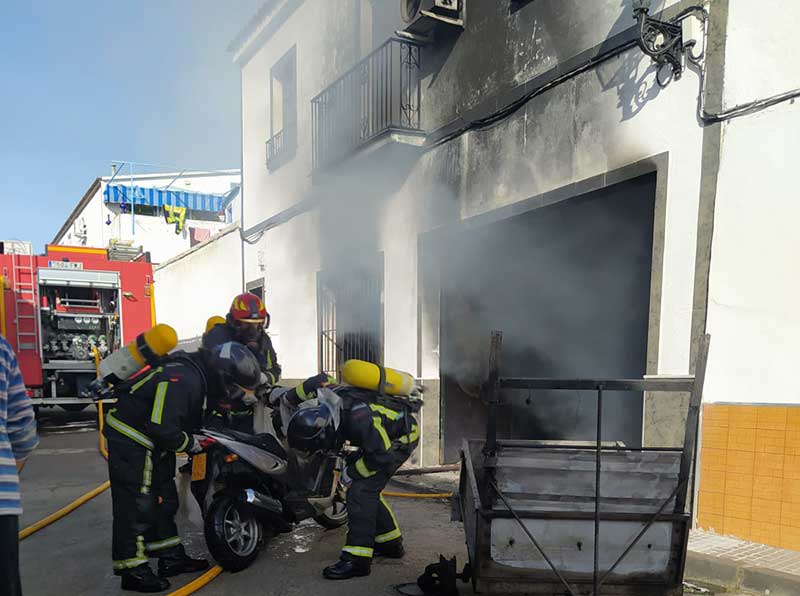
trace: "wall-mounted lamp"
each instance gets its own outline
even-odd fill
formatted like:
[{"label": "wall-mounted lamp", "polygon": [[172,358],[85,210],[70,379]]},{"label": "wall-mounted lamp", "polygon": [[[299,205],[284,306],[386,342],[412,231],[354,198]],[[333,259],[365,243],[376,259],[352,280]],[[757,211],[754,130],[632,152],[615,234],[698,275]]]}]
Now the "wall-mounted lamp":
[{"label": "wall-mounted lamp", "polygon": [[[664,66],[670,66],[670,78],[679,79],[683,70],[681,55],[683,51],[682,30],[680,23],[663,21],[653,18],[649,15],[651,0],[633,0],[633,11],[634,17],[639,23],[640,32],[638,44],[642,51],[653,59],[658,66],[660,72]],[[669,80],[663,81],[659,73],[657,77],[659,85],[663,86],[667,84]]]}]

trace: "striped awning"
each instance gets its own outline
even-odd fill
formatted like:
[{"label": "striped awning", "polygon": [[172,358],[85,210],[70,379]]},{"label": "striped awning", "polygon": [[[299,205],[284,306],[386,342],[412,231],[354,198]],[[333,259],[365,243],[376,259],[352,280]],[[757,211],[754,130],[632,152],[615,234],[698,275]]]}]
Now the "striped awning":
[{"label": "striped awning", "polygon": [[122,185],[108,185],[104,191],[105,203],[131,204],[158,207],[170,206],[177,207],[184,207],[194,211],[222,212],[225,208],[225,195],[208,194],[196,193],[170,189],[164,190],[162,189]]}]

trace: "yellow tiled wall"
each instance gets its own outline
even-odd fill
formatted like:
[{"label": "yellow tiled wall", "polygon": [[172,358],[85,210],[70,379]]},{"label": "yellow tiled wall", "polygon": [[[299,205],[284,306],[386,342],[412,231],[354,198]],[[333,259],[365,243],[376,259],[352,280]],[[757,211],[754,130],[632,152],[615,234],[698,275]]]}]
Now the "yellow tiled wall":
[{"label": "yellow tiled wall", "polygon": [[702,528],[752,541],[800,551],[800,407],[708,404],[703,406],[703,422],[698,511],[698,525]]}]

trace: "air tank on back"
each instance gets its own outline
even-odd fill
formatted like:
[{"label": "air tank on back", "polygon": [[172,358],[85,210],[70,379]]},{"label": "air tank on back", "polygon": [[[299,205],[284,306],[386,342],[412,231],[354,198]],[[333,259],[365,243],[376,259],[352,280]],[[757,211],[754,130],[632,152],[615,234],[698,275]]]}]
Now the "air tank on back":
[{"label": "air tank on back", "polygon": [[99,365],[99,378],[107,383],[114,384],[126,380],[146,365],[155,363],[158,359],[164,356],[177,346],[177,332],[167,324],[158,324],[149,330],[138,335],[136,339],[101,361]]}]

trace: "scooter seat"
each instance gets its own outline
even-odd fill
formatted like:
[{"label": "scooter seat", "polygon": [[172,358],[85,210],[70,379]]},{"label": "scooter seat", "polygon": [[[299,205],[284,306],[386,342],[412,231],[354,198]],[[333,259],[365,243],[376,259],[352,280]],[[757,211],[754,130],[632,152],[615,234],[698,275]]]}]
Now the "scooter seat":
[{"label": "scooter seat", "polygon": [[251,445],[268,452],[283,459],[288,459],[287,453],[275,436],[269,433],[252,434],[229,430],[224,433],[237,441]]}]

